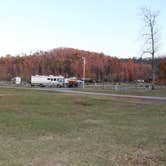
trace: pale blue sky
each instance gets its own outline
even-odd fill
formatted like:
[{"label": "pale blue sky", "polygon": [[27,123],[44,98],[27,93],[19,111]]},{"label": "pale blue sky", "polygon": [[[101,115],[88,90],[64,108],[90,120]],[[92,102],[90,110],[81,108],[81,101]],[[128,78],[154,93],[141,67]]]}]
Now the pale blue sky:
[{"label": "pale blue sky", "polygon": [[154,9],[160,11],[159,20],[159,24],[161,28],[160,32],[161,34],[161,44],[159,54],[166,54],[166,12],[165,8],[166,4],[166,0],[0,0],[0,56],[3,56],[8,53],[14,55],[22,53],[29,53],[32,51],[43,50],[45,51],[53,48],[62,47],[69,47],[99,52],[103,52],[112,56],[123,57],[140,57],[140,44],[139,33],[141,29],[140,8],[144,6],[150,6]]}]

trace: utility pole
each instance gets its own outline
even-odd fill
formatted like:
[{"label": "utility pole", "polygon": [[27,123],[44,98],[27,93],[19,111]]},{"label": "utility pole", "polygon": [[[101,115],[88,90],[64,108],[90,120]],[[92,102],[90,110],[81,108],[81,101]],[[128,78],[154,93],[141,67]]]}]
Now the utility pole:
[{"label": "utility pole", "polygon": [[85,88],[85,65],[86,61],[85,63],[85,57],[82,57],[83,63],[83,88]]}]

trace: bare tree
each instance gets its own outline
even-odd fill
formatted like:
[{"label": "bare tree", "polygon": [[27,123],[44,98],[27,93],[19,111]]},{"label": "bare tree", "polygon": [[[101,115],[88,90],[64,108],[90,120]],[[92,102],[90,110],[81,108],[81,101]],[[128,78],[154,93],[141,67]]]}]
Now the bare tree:
[{"label": "bare tree", "polygon": [[155,55],[157,51],[159,39],[158,29],[157,22],[158,12],[152,10],[147,8],[142,8],[142,11],[141,9],[144,24],[143,35],[142,33],[145,42],[144,45],[143,54],[150,54],[152,58],[152,90],[156,89],[155,88],[155,59]]}]

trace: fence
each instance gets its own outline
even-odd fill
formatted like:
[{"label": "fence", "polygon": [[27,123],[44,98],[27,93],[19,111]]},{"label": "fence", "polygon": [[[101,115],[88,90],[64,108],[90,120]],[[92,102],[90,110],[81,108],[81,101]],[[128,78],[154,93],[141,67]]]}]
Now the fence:
[{"label": "fence", "polygon": [[[108,83],[96,83],[92,84],[86,84],[85,86],[86,88],[97,89],[107,89],[119,91],[135,90],[138,89],[147,90],[151,90],[152,86],[151,88],[151,84],[147,83],[136,84],[132,83],[123,83],[119,84],[119,83],[114,84]],[[155,89],[166,89],[166,86],[157,85],[156,84]]]}]

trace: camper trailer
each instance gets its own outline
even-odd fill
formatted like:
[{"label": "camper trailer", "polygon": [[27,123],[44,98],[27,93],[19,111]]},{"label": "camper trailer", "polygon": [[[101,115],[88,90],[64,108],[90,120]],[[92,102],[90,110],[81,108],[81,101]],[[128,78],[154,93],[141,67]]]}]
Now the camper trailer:
[{"label": "camper trailer", "polygon": [[47,86],[54,87],[63,87],[64,83],[64,77],[62,76],[58,76],[48,75],[50,76],[34,75],[36,76],[31,76],[31,86],[39,86],[43,87]]},{"label": "camper trailer", "polygon": [[12,82],[17,85],[20,85],[21,83],[21,77],[14,77],[13,79],[12,77]]}]

